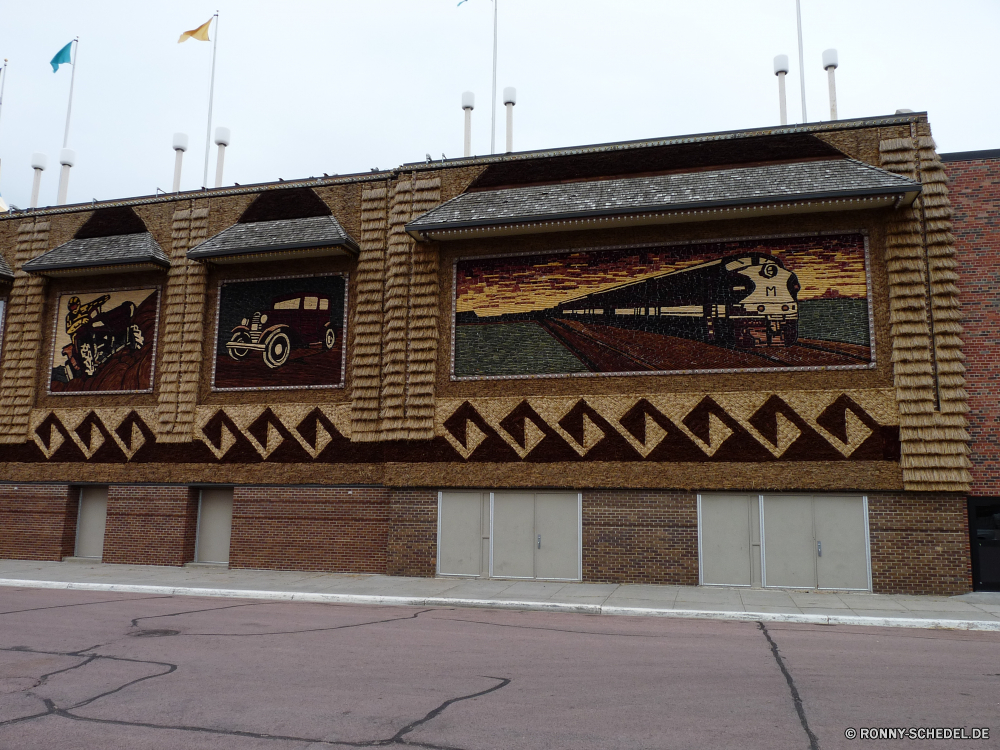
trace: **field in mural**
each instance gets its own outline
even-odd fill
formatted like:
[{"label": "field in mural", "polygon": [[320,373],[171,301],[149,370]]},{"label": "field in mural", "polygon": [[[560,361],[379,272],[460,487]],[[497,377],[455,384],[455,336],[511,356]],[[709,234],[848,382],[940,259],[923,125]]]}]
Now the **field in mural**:
[{"label": "field in mural", "polygon": [[58,297],[54,334],[52,366],[49,391],[53,393],[146,392],[151,391],[155,346],[159,292],[158,288],[135,289],[63,294]]},{"label": "field in mural", "polygon": [[345,303],[348,279],[343,275],[316,276],[227,282],[220,286],[213,389],[220,390],[335,387],[343,385],[345,345]]},{"label": "field in mural", "polygon": [[869,367],[872,361],[865,239],[860,233],[814,237],[728,241],[697,244],[468,259],[456,261],[453,378],[557,376],[561,375],[671,373],[792,368],[796,369]]}]

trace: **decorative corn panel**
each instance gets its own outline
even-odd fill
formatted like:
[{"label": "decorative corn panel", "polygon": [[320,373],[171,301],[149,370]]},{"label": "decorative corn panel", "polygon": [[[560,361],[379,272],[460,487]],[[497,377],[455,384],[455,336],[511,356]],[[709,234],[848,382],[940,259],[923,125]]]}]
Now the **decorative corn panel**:
[{"label": "decorative corn panel", "polygon": [[0,443],[23,443],[28,437],[29,420],[36,394],[36,378],[42,351],[41,345],[44,323],[42,319],[46,282],[45,278],[29,275],[21,270],[23,264],[47,250],[50,226],[48,221],[27,222],[19,226],[15,251],[15,277],[10,295],[4,337],[4,356],[0,373],[0,391],[3,395],[0,405]]}]

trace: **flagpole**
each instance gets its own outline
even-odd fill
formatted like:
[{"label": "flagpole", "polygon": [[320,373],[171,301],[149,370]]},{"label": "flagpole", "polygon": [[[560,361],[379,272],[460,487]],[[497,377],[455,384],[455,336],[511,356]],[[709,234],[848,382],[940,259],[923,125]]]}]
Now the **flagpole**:
[{"label": "flagpole", "polygon": [[68,147],[68,137],[70,126],[72,103],[75,79],[75,75],[78,52],[79,36],[73,40],[74,45],[71,65],[72,69],[71,74],[71,81],[68,104],[63,146],[64,149]]},{"label": "flagpole", "polygon": [[494,28],[493,61],[492,95],[491,126],[491,155],[495,153],[495,125],[496,103],[496,82],[497,60],[497,18],[498,0],[493,0],[494,6]]},{"label": "flagpole", "polygon": [[[0,115],[2,115],[2,111],[3,95],[6,79],[6,74],[8,63],[8,61],[5,57],[2,69],[0,69]],[[2,198],[0,198],[0,203],[2,203]]]},{"label": "flagpole", "polygon": [[216,63],[216,54],[218,38],[219,14],[218,9],[214,15],[215,23],[215,37],[213,43],[213,48],[211,72],[210,87],[210,93],[208,113],[204,167],[202,186],[207,188],[207,180],[209,160],[211,135],[211,127],[214,92],[214,79]]},{"label": "flagpole", "polygon": [[802,123],[808,122],[806,103],[806,95],[804,79],[804,62],[801,11],[801,0],[796,0],[797,29],[798,37],[798,52],[800,71],[800,89],[802,116]]}]

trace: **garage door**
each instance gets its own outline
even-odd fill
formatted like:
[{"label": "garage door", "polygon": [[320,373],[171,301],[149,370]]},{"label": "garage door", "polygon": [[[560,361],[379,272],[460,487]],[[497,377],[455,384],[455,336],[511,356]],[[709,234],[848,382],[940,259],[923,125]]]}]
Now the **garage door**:
[{"label": "garage door", "polygon": [[442,575],[473,576],[533,580],[581,580],[581,497],[579,493],[538,492],[530,491],[500,492],[439,492],[438,574]]},{"label": "garage door", "polygon": [[80,495],[75,552],[75,556],[100,560],[103,554],[107,510],[108,490],[107,486],[90,486],[81,488]]}]

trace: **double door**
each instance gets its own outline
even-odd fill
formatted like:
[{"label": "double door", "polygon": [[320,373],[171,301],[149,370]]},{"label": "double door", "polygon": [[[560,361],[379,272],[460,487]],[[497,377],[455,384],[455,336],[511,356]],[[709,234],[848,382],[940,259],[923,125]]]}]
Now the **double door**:
[{"label": "double door", "polygon": [[794,495],[707,494],[699,497],[699,553],[701,582],[706,585],[725,585],[815,589],[870,590],[870,559],[866,499],[860,496]]},{"label": "double door", "polygon": [[508,492],[440,492],[439,499],[438,570],[439,575],[488,577],[514,579],[581,580],[581,497],[579,493],[512,491]]}]

